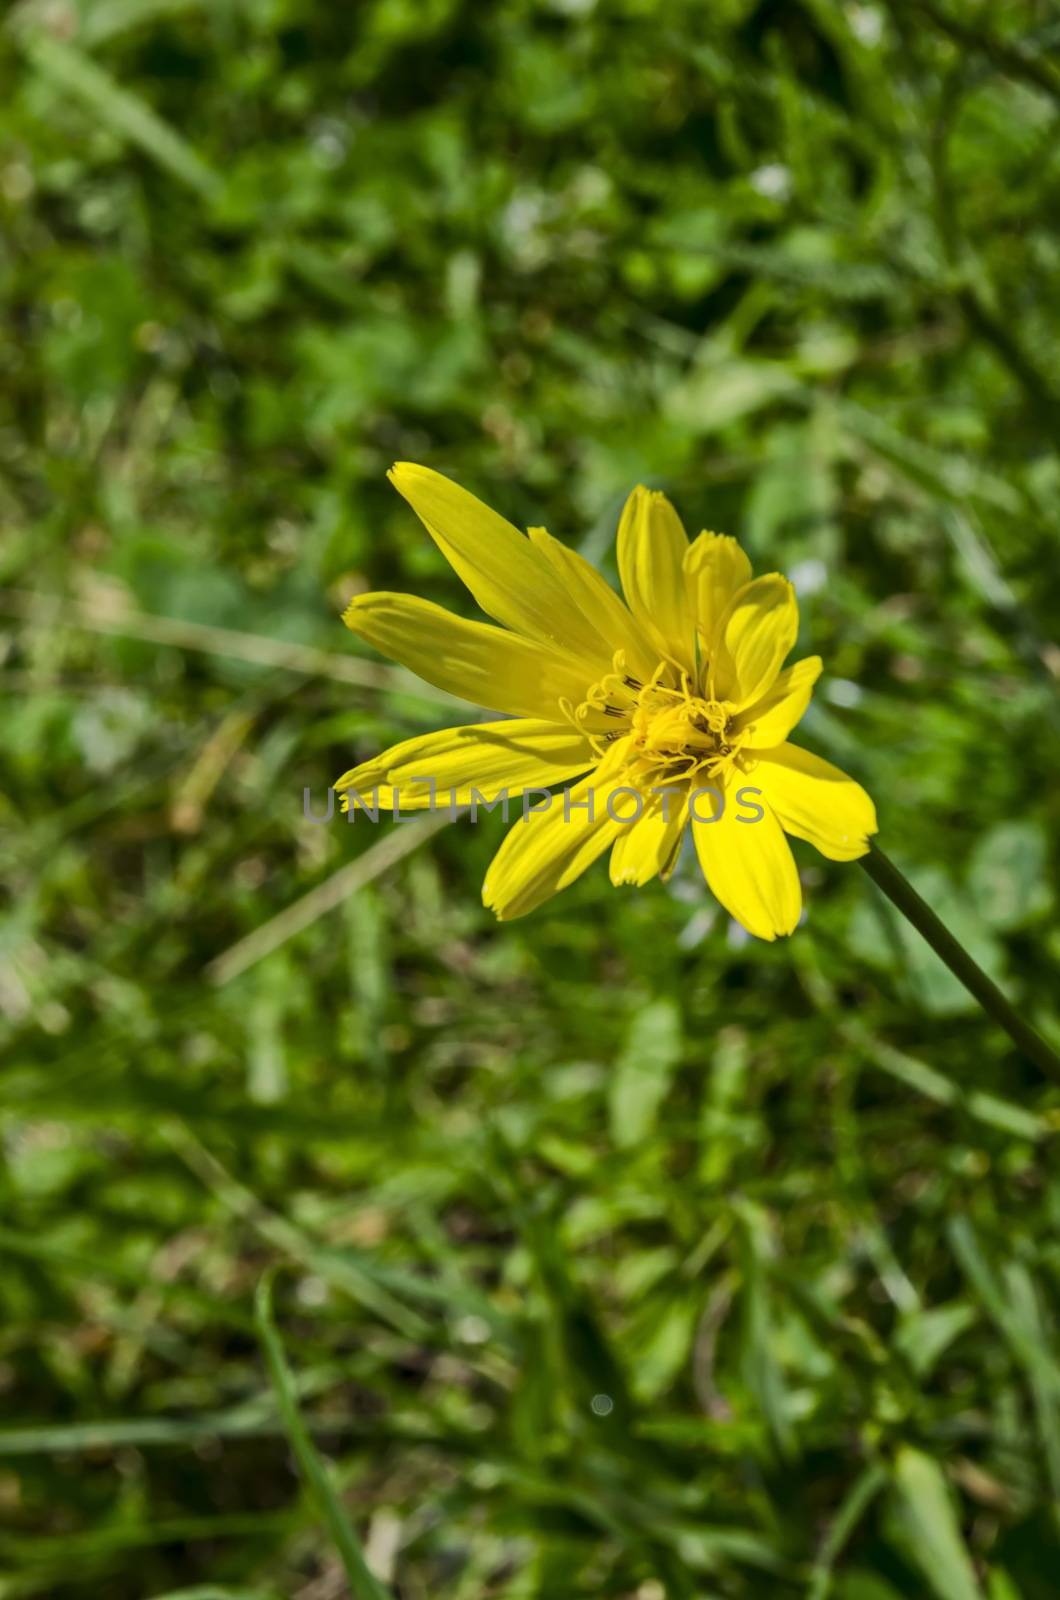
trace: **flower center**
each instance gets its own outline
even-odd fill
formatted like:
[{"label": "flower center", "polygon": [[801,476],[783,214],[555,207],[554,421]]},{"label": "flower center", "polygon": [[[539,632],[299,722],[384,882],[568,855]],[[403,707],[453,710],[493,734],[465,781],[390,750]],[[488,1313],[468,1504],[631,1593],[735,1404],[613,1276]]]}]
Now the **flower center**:
[{"label": "flower center", "polygon": [[722,775],[737,759],[744,735],[735,729],[733,706],[703,697],[686,672],[677,670],[671,663],[661,663],[646,685],[627,673],[621,651],[614,657],[614,670],[589,689],[585,700],[572,713],[572,720],[588,736],[601,757],[618,739],[629,739],[626,759],[633,779],[643,785],[675,783],[694,778]]}]

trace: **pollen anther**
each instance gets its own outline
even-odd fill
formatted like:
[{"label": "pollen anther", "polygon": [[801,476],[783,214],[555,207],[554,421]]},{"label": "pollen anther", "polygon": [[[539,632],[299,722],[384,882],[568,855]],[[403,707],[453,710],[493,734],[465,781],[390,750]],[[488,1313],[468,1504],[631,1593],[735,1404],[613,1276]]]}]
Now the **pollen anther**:
[{"label": "pollen anther", "polygon": [[[661,662],[646,684],[621,670],[623,664],[616,656],[615,669],[590,687],[575,714],[576,724],[586,733],[600,754],[622,737],[629,737],[628,772],[637,784],[689,780],[723,774],[738,757],[743,735],[734,730],[732,705],[710,699],[698,692],[699,685],[686,670],[677,671],[670,662]],[[618,728],[607,728],[601,719],[620,724]]]}]

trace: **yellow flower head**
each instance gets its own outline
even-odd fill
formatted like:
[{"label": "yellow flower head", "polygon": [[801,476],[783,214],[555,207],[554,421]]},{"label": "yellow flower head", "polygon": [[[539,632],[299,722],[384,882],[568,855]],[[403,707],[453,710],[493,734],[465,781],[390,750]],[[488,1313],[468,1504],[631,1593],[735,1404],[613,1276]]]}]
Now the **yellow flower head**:
[{"label": "yellow flower head", "polygon": [[[406,808],[427,808],[436,797],[462,806],[535,791],[539,797],[513,826],[489,866],[482,899],[503,920],[527,913],[574,880],[609,847],[612,883],[639,885],[672,872],[687,825],[709,888],[729,913],[752,934],[768,940],[793,931],[801,914],[801,888],[785,832],[807,840],[831,860],[862,856],[877,823],[868,793],[840,770],[787,740],[806,708],[822,662],[813,656],[782,668],[799,630],[797,606],[791,583],[776,573],[753,579],[747,556],[732,538],[704,531],[691,543],[666,496],[637,487],[626,502],[618,532],[618,561],[625,603],[588,562],[538,527],[526,536],[458,485],[423,466],[397,464],[389,474],[482,609],[502,626],[465,620],[416,597],[378,591],[354,598],[343,619],[360,637],[437,687],[506,716],[405,741],[341,777],[335,789]],[[541,790],[578,780],[550,803]]]}]

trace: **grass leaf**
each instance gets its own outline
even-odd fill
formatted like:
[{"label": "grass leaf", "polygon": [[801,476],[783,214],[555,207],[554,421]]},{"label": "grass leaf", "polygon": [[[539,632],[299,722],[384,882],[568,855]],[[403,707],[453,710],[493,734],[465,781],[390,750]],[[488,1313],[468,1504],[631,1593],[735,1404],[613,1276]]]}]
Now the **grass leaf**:
[{"label": "grass leaf", "polygon": [[984,1600],[955,1514],[951,1491],[937,1460],[907,1445],[899,1450],[895,1463],[894,1482],[897,1507],[906,1550],[939,1600]]},{"label": "grass leaf", "polygon": [[274,1319],[272,1301],[273,1273],[267,1273],[260,1281],[255,1294],[255,1317],[268,1371],[286,1433],[308,1488],[322,1516],[341,1559],[355,1600],[390,1600],[390,1593],[373,1575],[367,1565],[361,1545],[334,1484],[327,1464],[318,1452],[299,1410],[296,1389]]}]

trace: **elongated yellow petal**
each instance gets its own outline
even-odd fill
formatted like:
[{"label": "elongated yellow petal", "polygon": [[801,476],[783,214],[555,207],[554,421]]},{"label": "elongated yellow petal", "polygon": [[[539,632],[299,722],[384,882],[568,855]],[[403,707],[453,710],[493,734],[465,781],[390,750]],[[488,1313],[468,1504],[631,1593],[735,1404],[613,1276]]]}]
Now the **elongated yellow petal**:
[{"label": "elongated yellow petal", "polygon": [[620,522],[617,540],[617,556],[622,585],[629,607],[661,658],[670,659],[692,674],[695,670],[695,624],[691,596],[682,565],[689,545],[678,515],[665,495],[638,486],[628,498]]},{"label": "elongated yellow petal", "polygon": [[711,653],[716,627],[735,593],[752,579],[751,561],[734,538],[704,530],[690,545],[684,558],[684,568],[690,588],[697,626],[706,656]]},{"label": "elongated yellow petal", "polygon": [[[725,803],[718,816],[718,802],[714,795],[702,795],[692,803],[692,831],[699,862],[711,891],[732,917],[756,937],[770,941],[795,930],[801,911],[801,888],[791,851],[780,825],[773,813],[759,801],[742,805],[736,799],[746,780],[734,782],[725,788]],[[716,821],[697,820],[714,816]],[[757,773],[747,783],[754,783]]]},{"label": "elongated yellow petal", "polygon": [[480,800],[492,801],[505,790],[516,797],[527,787],[546,787],[584,773],[597,759],[587,740],[574,730],[541,720],[515,718],[444,729],[407,740],[343,775],[334,785],[337,792],[351,791],[367,798],[378,792],[380,804],[390,809],[396,799],[402,809],[470,804],[476,794]]},{"label": "elongated yellow petal", "polygon": [[[526,914],[573,882],[615,839],[624,825],[610,816],[607,803],[617,786],[622,757],[616,745],[597,769],[568,791],[554,796],[549,808],[513,825],[488,868],[482,891],[483,901],[502,920],[510,920]],[[613,809],[619,818],[629,807],[628,797],[618,797]]]},{"label": "elongated yellow petal", "polygon": [[408,463],[396,463],[389,473],[390,480],[416,512],[433,539],[485,613],[531,639],[562,646],[569,654],[582,655],[598,669],[607,670],[608,655],[598,634],[566,591],[553,568],[521,531],[458,484],[430,469]]},{"label": "elongated yellow petal", "polygon": [[878,831],[874,804],[864,788],[835,766],[794,744],[784,743],[774,749],[757,751],[758,763],[747,781],[760,787],[771,808],[786,831],[811,843],[825,856],[834,860],[854,860],[868,851],[868,837]]},{"label": "elongated yellow petal", "polygon": [[643,630],[626,605],[601,574],[583,557],[554,538],[543,528],[531,527],[529,537],[536,550],[548,561],[574,602],[612,653],[623,650],[629,671],[646,682],[658,664],[658,655],[646,638]]},{"label": "elongated yellow petal", "polygon": [[611,850],[610,873],[612,883],[641,886],[657,875],[667,877],[674,863],[680,841],[688,820],[687,793],[674,789],[669,792],[669,799],[666,803],[663,796],[652,796],[639,820],[623,828]]},{"label": "elongated yellow petal", "polygon": [[798,611],[793,585],[779,574],[770,574],[754,580],[739,590],[730,602],[718,626],[715,653],[709,666],[713,699],[732,703],[738,709],[743,709],[761,698],[771,686],[794,643],[798,630]]},{"label": "elongated yellow petal", "polygon": [[813,688],[822,670],[821,657],[815,656],[803,659],[781,672],[765,695],[735,718],[735,729],[744,734],[746,748],[765,749],[782,743],[804,714],[811,698]]},{"label": "elongated yellow petal", "polygon": [[577,706],[592,679],[586,675],[591,669],[563,652],[487,624],[460,619],[437,605],[414,596],[379,591],[355,597],[342,618],[354,633],[429,682],[470,702],[499,712],[566,721],[558,705],[562,698]]}]

